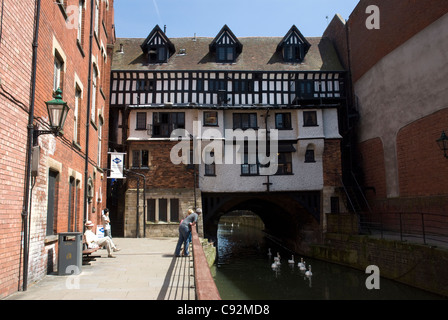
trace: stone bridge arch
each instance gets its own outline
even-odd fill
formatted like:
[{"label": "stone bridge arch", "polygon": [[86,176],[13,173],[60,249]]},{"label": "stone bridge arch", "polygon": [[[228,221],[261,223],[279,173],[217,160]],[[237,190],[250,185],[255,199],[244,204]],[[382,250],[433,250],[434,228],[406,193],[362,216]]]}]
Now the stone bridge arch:
[{"label": "stone bridge arch", "polygon": [[211,241],[216,241],[219,220],[221,216],[236,210],[248,210],[260,217],[265,226],[265,232],[276,239],[280,241],[289,248],[297,252],[307,252],[309,243],[313,243],[320,242],[322,233],[320,221],[321,209],[321,199],[320,192],[267,192],[265,193],[202,193],[204,236]]}]

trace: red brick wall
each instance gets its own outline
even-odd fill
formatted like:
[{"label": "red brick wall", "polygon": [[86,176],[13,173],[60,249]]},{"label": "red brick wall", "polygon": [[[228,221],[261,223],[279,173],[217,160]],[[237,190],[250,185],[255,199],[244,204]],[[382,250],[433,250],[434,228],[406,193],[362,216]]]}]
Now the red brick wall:
[{"label": "red brick wall", "polygon": [[448,129],[447,125],[448,121],[448,108],[420,119],[408,125],[400,130],[397,136],[397,151],[399,175],[400,197],[424,197],[442,195],[446,194],[446,182],[448,178],[448,159],[444,158],[443,153],[439,148],[436,141],[441,135],[442,131]]},{"label": "red brick wall", "polygon": [[371,202],[373,198],[385,198],[387,194],[386,183],[385,163],[384,158],[384,151],[383,144],[380,138],[374,138],[360,143],[359,148],[361,164],[364,174],[364,181],[363,185],[367,187],[373,187],[374,191],[371,190],[367,191],[366,195]]},{"label": "red brick wall", "polygon": [[341,62],[344,69],[349,70],[348,55],[347,34],[346,29],[346,25],[344,22],[342,16],[340,20],[339,16],[335,16],[330,23],[322,36],[328,38],[332,41],[335,48],[338,54],[339,59]]},{"label": "red brick wall", "polygon": [[[355,82],[381,59],[389,53],[404,43],[416,34],[448,12],[448,1],[434,0],[417,1],[415,0],[361,0],[350,16],[348,22],[350,37],[351,58],[353,81]],[[371,5],[377,5],[380,11],[380,29],[367,30],[366,26],[366,21],[370,14],[366,13],[366,8]]]},{"label": "red brick wall", "polygon": [[341,153],[340,140],[325,140],[325,144],[323,156],[323,172],[324,186],[341,186],[340,178],[342,174],[341,163]]},{"label": "red brick wall", "polygon": [[[194,188],[194,177],[192,169],[187,169],[187,166],[183,164],[175,165],[170,161],[170,155],[171,149],[179,142],[163,141],[155,142],[133,143],[129,149],[129,154],[132,154],[132,150],[145,149],[149,150],[150,160],[151,164],[149,170],[136,171],[146,175],[147,187],[152,188],[171,188],[175,189],[180,188]],[[128,187],[132,189],[136,189],[137,179],[128,179]]]},{"label": "red brick wall", "polygon": [[[443,181],[447,174],[447,167],[435,141],[446,128],[446,111],[441,111],[416,121],[401,129],[396,137],[397,169],[400,196],[396,198],[387,198],[386,177],[383,144],[379,136],[360,143],[361,165],[364,172],[364,186],[373,187],[375,191],[368,189],[366,193],[375,210],[392,211],[396,210],[438,212],[446,210],[446,192],[443,188]],[[387,55],[447,13],[448,9],[448,2],[436,0],[421,1],[409,0],[361,0],[348,19],[351,72],[354,84],[358,80],[377,63]],[[334,18],[324,34],[332,39],[342,60],[346,53],[347,45],[343,35],[343,23]],[[380,29],[368,30],[365,22],[372,13],[366,13],[366,8],[371,5],[379,7]],[[381,126],[381,122],[376,125]]]},{"label": "red brick wall", "polygon": [[2,28],[0,43],[0,173],[1,180],[0,195],[0,299],[16,291],[19,286],[21,238],[21,215],[23,203],[27,131],[32,55],[34,1],[25,0],[23,1],[5,1],[3,9]]},{"label": "red brick wall", "polygon": [[[48,115],[45,102],[53,98],[54,48],[55,39],[61,49],[65,66],[61,78],[63,97],[71,109],[65,123],[63,135],[57,138],[51,135],[42,135],[38,138],[41,151],[39,160],[39,173],[32,190],[31,225],[28,285],[38,280],[47,273],[47,266],[52,264],[47,257],[53,258],[53,263],[57,263],[57,237],[46,237],[46,227],[48,192],[48,175],[50,169],[58,171],[55,206],[55,234],[68,231],[69,186],[70,176],[74,176],[81,181],[76,205],[77,219],[76,223],[78,231],[83,231],[85,165],[86,143],[86,123],[89,124],[88,174],[94,181],[94,200],[89,206],[89,218],[95,222],[99,221],[101,210],[105,207],[106,191],[106,173],[101,177],[101,168],[105,168],[107,163],[108,105],[109,79],[111,55],[104,61],[101,52],[101,43],[107,54],[107,45],[114,43],[113,20],[113,1],[109,1],[110,11],[103,9],[107,2],[100,1],[99,34],[94,37],[92,55],[97,62],[100,75],[98,81],[96,111],[103,107],[103,132],[102,163],[98,163],[98,115],[92,125],[87,114],[88,80],[89,61],[90,1],[85,1],[83,36],[80,50],[77,44],[77,27],[65,22],[66,18],[74,20],[72,8],[78,8],[78,0],[67,0],[66,15],[55,1],[41,1],[41,10],[37,58],[36,89],[34,118],[40,129],[48,130]],[[0,298],[18,290],[19,286],[21,231],[21,211],[23,203],[27,127],[31,72],[33,25],[35,2],[26,0],[17,2],[5,1],[2,25],[3,29],[0,50],[0,122],[1,153],[0,168],[3,186],[0,191]],[[73,145],[75,89],[75,72],[83,89],[82,98],[79,106],[80,138],[78,146]],[[103,203],[95,201],[101,185]],[[108,33],[103,28],[104,21]],[[102,18],[107,14],[107,19]]]},{"label": "red brick wall", "polygon": [[448,129],[443,125],[448,123],[448,108],[413,122],[402,129],[397,133],[397,155],[399,186],[400,196],[392,199],[387,199],[385,168],[383,146],[379,137],[360,143],[360,151],[364,176],[364,186],[369,187],[374,187],[374,191],[370,189],[366,192],[369,202],[372,206],[374,211],[391,212],[418,212],[444,214],[448,209],[448,202],[445,196],[446,194],[445,182],[448,178],[448,159],[444,158],[443,153],[437,145],[436,141],[440,136],[442,131]]}]

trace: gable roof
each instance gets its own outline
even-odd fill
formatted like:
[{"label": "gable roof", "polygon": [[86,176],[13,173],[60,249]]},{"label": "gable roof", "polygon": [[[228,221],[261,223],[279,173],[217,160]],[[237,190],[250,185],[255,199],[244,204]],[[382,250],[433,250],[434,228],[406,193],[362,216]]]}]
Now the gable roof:
[{"label": "gable roof", "polygon": [[304,44],[305,48],[305,55],[309,50],[311,46],[311,45],[308,41],[302,34],[299,30],[294,24],[291,28],[278,45],[277,47],[277,51],[281,51],[285,44],[287,44],[290,40],[293,35],[296,35],[300,41]]},{"label": "gable roof", "polygon": [[209,45],[210,52],[216,52],[216,48],[219,43],[223,37],[227,34],[229,36],[230,40],[230,45],[235,45],[237,54],[238,53],[239,55],[242,51],[243,46],[236,36],[234,34],[227,25],[224,25],[223,27],[218,34]]},{"label": "gable roof", "polygon": [[[325,37],[313,37],[306,39],[294,25],[284,37],[248,37],[236,38],[228,26],[224,26],[215,38],[207,37],[196,37],[174,38],[168,39],[163,31],[157,25],[146,39],[136,38],[117,38],[115,44],[116,48],[112,59],[112,70],[124,70],[135,71],[139,70],[154,71],[172,70],[181,71],[219,71],[223,70],[244,71],[344,71],[334,47],[330,39]],[[216,63],[215,53],[211,51],[225,33],[242,49],[235,62],[231,63]],[[145,50],[152,37],[157,31],[170,48],[172,55],[166,63],[149,63]],[[307,53],[302,62],[284,62],[281,47],[290,38],[292,34],[296,34],[306,46]],[[118,49],[123,45],[123,53]],[[174,53],[177,47],[178,53]]]},{"label": "gable roof", "polygon": [[[143,42],[140,46],[143,52],[143,53],[147,54],[149,52],[149,48],[154,45],[164,45],[168,47],[171,56],[176,50],[174,45],[157,24],[148,36]],[[157,38],[161,39],[161,43],[154,43]]]}]

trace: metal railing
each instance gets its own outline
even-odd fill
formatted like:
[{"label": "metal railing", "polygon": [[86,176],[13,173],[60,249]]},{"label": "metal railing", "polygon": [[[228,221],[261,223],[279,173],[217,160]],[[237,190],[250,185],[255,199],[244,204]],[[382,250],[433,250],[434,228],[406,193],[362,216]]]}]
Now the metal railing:
[{"label": "metal railing", "polygon": [[383,239],[393,238],[397,240],[414,242],[433,245],[439,245],[448,247],[448,214],[441,214],[418,212],[387,212],[365,213],[360,214],[360,232],[372,236],[379,236]]}]

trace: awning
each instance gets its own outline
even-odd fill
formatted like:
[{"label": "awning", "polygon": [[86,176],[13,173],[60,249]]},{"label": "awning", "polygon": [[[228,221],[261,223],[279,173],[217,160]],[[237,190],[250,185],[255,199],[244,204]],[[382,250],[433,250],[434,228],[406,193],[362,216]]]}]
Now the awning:
[{"label": "awning", "polygon": [[278,152],[281,153],[285,153],[296,152],[296,150],[293,145],[292,143],[282,143],[280,142],[278,146]]}]

